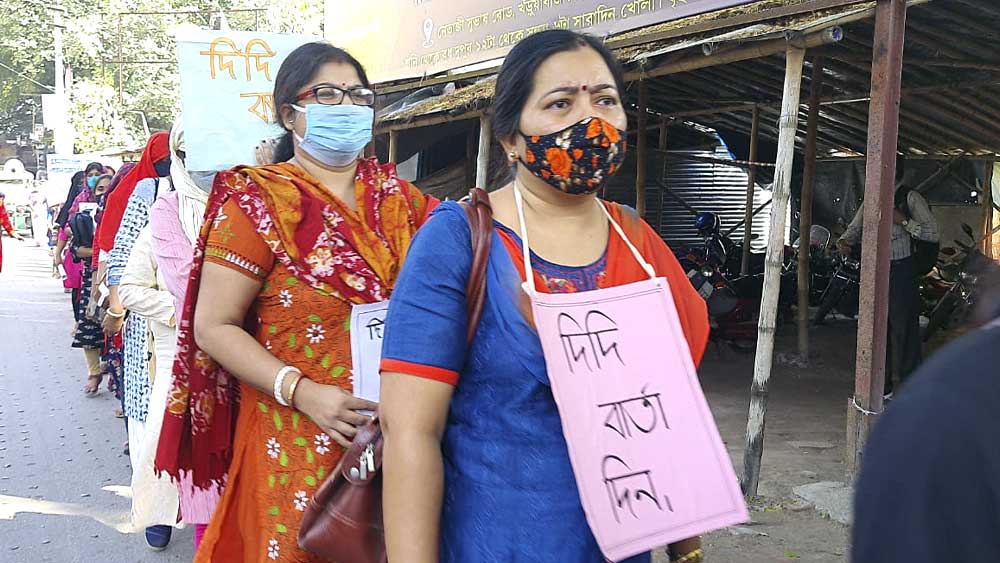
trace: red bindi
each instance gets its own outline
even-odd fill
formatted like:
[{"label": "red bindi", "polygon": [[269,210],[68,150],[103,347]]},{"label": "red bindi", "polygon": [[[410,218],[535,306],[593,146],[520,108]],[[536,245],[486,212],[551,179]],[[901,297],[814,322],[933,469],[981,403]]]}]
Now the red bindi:
[{"label": "red bindi", "polygon": [[585,92],[587,91],[588,87],[587,85],[583,85],[582,87],[581,85],[581,90]]}]

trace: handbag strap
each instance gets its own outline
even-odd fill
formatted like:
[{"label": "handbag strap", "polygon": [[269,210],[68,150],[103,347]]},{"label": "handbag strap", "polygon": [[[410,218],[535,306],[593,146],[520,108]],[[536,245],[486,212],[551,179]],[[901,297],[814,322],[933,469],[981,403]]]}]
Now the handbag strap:
[{"label": "handbag strap", "polygon": [[469,220],[471,237],[472,259],[469,278],[466,289],[466,303],[468,327],[467,332],[467,343],[471,343],[477,331],[485,301],[486,287],[486,272],[490,254],[493,232],[492,210],[489,196],[486,191],[480,188],[474,188],[470,191],[468,201],[462,203]]}]

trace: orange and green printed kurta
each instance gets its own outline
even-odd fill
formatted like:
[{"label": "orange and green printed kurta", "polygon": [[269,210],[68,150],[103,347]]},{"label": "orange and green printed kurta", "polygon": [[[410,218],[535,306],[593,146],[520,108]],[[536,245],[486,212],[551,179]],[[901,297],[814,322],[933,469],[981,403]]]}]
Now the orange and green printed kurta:
[{"label": "orange and green printed kurta", "polygon": [[[297,536],[302,517],[313,495],[339,462],[344,450],[304,414],[278,404],[273,397],[241,382],[240,407],[225,490],[194,561],[199,562],[305,562],[324,561],[297,548]],[[294,275],[276,253],[284,249],[276,227],[263,232],[233,199],[223,205],[208,236],[204,260],[232,269],[264,284],[254,304],[258,321],[255,338],[280,361],[299,368],[305,376],[318,383],[337,386],[351,394],[350,302]],[[358,181],[358,209],[352,217],[367,225],[377,216],[379,225],[373,229],[390,239],[405,238],[398,248],[404,256],[413,228],[396,224],[384,206],[378,213],[365,208],[365,191],[380,187]],[[303,248],[313,272],[322,274],[326,260],[336,260],[337,256]],[[421,219],[427,205],[420,193],[406,186]],[[393,274],[384,289],[389,290],[400,265],[392,264]],[[363,278],[348,283],[364,284]]]}]

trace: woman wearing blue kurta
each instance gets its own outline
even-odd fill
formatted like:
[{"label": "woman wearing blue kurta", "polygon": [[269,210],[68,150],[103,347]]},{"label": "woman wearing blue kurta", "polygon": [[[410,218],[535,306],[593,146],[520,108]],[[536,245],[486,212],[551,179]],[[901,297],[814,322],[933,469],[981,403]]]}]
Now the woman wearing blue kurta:
[{"label": "woman wearing blue kurta", "polygon": [[[145,426],[152,383],[150,375],[150,351],[148,339],[148,326],[146,318],[136,314],[129,314],[123,327],[124,385],[123,411],[127,421],[130,456],[133,468],[140,468],[139,457],[145,437]],[[155,168],[159,178],[147,178],[138,182],[129,198],[122,220],[114,240],[114,246],[108,257],[107,284],[113,290],[112,309],[121,309],[117,291],[139,234],[148,224],[150,210],[160,190],[168,190],[170,186],[168,178],[171,161],[168,157],[156,163]],[[166,525],[154,525],[145,529],[145,537],[148,545],[157,551],[165,548],[172,534],[171,527]]]},{"label": "woman wearing blue kurta", "polygon": [[[529,317],[517,217],[511,183],[492,194],[495,226],[486,279],[486,302],[475,339],[466,347],[465,289],[471,265],[470,229],[464,211],[456,204],[443,204],[415,237],[392,298],[383,345],[381,418],[386,437],[384,454],[385,520],[389,559],[413,562],[463,562],[555,561],[603,563],[604,559],[584,515],[539,339]],[[609,220],[595,203],[596,193],[622,163],[627,121],[620,97],[624,90],[621,72],[610,53],[598,40],[566,31],[552,31],[529,36],[509,54],[498,78],[493,127],[516,172],[515,181],[524,195],[536,288],[550,292],[577,292],[617,286],[648,278],[622,238],[609,232]],[[630,209],[607,203],[608,212],[660,276],[667,277],[694,360],[700,358],[709,332],[705,307],[663,241]],[[697,538],[670,546],[673,561],[700,562]],[[649,553],[629,560],[649,562]]]}]

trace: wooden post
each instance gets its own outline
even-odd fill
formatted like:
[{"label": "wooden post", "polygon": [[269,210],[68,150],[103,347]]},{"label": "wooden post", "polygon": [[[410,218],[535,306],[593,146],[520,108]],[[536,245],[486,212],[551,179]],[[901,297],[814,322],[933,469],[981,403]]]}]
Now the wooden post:
[{"label": "wooden post", "polygon": [[855,476],[860,468],[862,453],[871,429],[882,410],[885,373],[891,240],[901,79],[906,13],[906,0],[877,0],[872,64],[863,231],[855,396],[849,402],[848,413],[847,460],[849,472]]},{"label": "wooden post", "polygon": [[758,156],[758,147],[760,112],[759,106],[754,105],[752,111],[752,118],[749,153],[750,167],[748,171],[748,179],[745,210],[744,226],[745,234],[743,242],[741,270],[741,274],[745,276],[749,274],[751,251],[751,243],[756,174],[757,170],[756,164]]},{"label": "wooden post", "polygon": [[993,213],[994,205],[992,185],[994,174],[994,161],[986,161],[985,164],[983,187],[983,207],[984,213],[983,226],[984,232],[983,247],[983,251],[986,257],[994,259],[993,244]]},{"label": "wooden post", "polygon": [[804,362],[808,362],[810,356],[809,349],[809,329],[810,262],[810,251],[814,193],[816,170],[817,136],[820,102],[823,79],[823,67],[821,58],[814,58],[812,62],[811,85],[801,198],[799,230],[799,249],[797,269],[798,303],[798,350],[800,359]]},{"label": "wooden post", "polygon": [[483,115],[480,119],[479,141],[476,174],[476,186],[486,190],[488,189],[488,177],[492,135],[491,120],[488,115]]},{"label": "wooden post", "polygon": [[657,195],[658,204],[657,209],[656,227],[657,233],[662,235],[662,228],[664,204],[664,190],[663,186],[667,181],[666,171],[669,164],[667,150],[669,120],[665,119],[661,122],[659,132],[658,147],[661,152],[660,155],[663,159],[662,176],[659,180]]},{"label": "wooden post", "polygon": [[468,129],[466,136],[466,164],[464,167],[464,182],[466,187],[472,187],[476,185],[476,178],[478,154],[478,127],[473,126]]},{"label": "wooden post", "polygon": [[786,52],[786,67],[781,115],[779,123],[778,150],[772,200],[770,231],[767,249],[763,292],[759,323],[753,382],[751,388],[743,473],[741,485],[745,495],[751,497],[757,494],[768,397],[768,384],[772,366],[778,299],[780,288],[780,274],[783,263],[786,221],[786,212],[789,204],[792,167],[795,154],[795,140],[797,132],[801,83],[805,49],[789,46]]},{"label": "wooden post", "polygon": [[398,159],[398,131],[394,130],[390,130],[388,136],[388,159],[392,164],[398,164],[397,157]]},{"label": "wooden post", "polygon": [[635,208],[640,218],[645,216],[646,203],[647,163],[647,131],[648,116],[647,112],[648,100],[648,88],[645,81],[641,80],[638,83],[638,110],[636,153],[636,201]]}]

